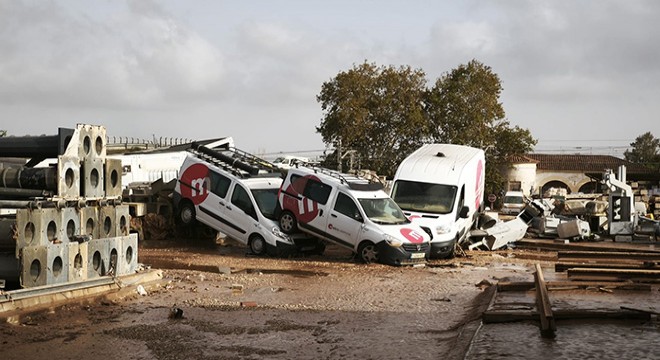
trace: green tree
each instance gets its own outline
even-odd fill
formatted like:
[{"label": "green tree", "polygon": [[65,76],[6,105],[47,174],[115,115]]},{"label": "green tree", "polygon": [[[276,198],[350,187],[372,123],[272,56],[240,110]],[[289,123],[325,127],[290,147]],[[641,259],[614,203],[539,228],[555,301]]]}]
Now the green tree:
[{"label": "green tree", "polygon": [[[398,68],[379,66],[365,62],[339,74],[329,81],[323,84],[317,100],[321,105],[323,116],[320,124],[316,129],[322,136],[324,142],[342,149],[342,153],[354,149],[358,154],[361,167],[377,171],[379,174],[392,176],[400,162],[409,154],[429,139],[432,130],[425,114],[422,100],[426,91],[426,83],[425,74],[422,70],[404,66]],[[336,160],[339,155],[335,153],[328,157]]]},{"label": "green tree", "polygon": [[660,139],[654,137],[651,132],[647,132],[635,138],[637,139],[629,145],[633,148],[624,152],[624,157],[626,160],[646,166],[652,169],[660,169]]},{"label": "green tree", "polygon": [[0,130],[0,137],[2,137],[6,136],[6,132],[7,134],[6,130]]},{"label": "green tree", "polygon": [[497,193],[505,189],[505,179],[502,174],[502,170],[510,166],[509,158],[513,155],[520,155],[531,151],[536,143],[530,132],[517,126],[511,127],[499,98],[503,88],[499,77],[487,66],[476,60],[472,60],[468,63],[461,65],[437,79],[434,86],[427,92],[425,102],[430,121],[433,125],[433,141],[440,143],[452,143],[486,149],[486,193]]}]

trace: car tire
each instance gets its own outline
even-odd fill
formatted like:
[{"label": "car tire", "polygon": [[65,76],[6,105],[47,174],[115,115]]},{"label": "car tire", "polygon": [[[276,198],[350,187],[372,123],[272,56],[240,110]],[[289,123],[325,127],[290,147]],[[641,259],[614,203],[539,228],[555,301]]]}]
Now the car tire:
[{"label": "car tire", "polygon": [[287,210],[283,210],[279,217],[279,222],[280,230],[286,234],[291,234],[297,232],[297,221],[293,213]]},{"label": "car tire", "polygon": [[358,257],[360,261],[366,264],[375,263],[379,261],[378,251],[375,244],[369,241],[364,241],[359,245],[357,253]]},{"label": "car tire", "polygon": [[181,225],[188,227],[192,226],[196,220],[196,212],[195,207],[193,203],[189,201],[185,201],[179,204],[178,218]]},{"label": "car tire", "polygon": [[254,255],[258,255],[260,256],[265,254],[267,246],[265,241],[262,237],[258,235],[254,235],[250,240],[249,242],[249,246],[250,250]]}]

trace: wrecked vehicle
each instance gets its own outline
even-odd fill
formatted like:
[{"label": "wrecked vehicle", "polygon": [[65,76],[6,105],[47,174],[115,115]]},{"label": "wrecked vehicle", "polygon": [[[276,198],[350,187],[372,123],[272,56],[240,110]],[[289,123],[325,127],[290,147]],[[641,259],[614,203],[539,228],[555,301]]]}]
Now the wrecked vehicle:
[{"label": "wrecked vehicle", "polygon": [[420,225],[431,237],[431,258],[445,258],[453,256],[456,244],[462,244],[469,236],[470,230],[476,222],[484,206],[485,162],[485,155],[483,150],[466,146],[450,144],[426,144],[421,147],[404,159],[395,173],[391,195],[407,216],[415,223]]},{"label": "wrecked vehicle", "polygon": [[297,166],[289,170],[278,195],[281,212],[279,216],[279,225],[283,232],[290,234],[301,231],[350,249],[354,251],[360,260],[366,263],[379,262],[394,265],[409,265],[424,264],[428,258],[430,249],[429,236],[418,226],[410,222],[399,207],[383,190],[383,185],[361,178],[318,167]]},{"label": "wrecked vehicle", "polygon": [[275,215],[278,192],[282,181],[280,172],[268,166],[266,161],[255,161],[251,156],[230,148],[225,149],[228,154],[202,146],[194,144],[182,164],[174,191],[173,198],[179,223],[185,226],[189,226],[198,221],[247,246],[255,255],[283,255],[295,251],[311,250],[319,247],[319,242],[314,239],[293,239],[278,228]]}]

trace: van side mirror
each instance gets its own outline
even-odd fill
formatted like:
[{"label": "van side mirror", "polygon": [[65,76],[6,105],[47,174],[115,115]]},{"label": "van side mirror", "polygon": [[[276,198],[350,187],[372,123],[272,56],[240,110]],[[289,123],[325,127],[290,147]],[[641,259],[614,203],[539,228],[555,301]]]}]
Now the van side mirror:
[{"label": "van side mirror", "polygon": [[463,206],[460,211],[459,213],[459,217],[462,218],[468,218],[469,211],[469,206]]}]

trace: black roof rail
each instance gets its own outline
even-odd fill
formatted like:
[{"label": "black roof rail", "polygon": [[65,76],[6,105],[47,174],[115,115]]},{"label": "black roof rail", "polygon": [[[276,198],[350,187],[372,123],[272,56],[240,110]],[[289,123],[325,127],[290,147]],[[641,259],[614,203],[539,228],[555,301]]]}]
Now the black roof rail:
[{"label": "black roof rail", "polygon": [[[317,166],[311,166],[304,163],[299,165],[310,169],[318,173],[324,174],[337,179],[342,183],[348,185],[350,189],[361,191],[372,191],[384,189],[385,185],[378,178],[378,181],[373,181],[372,179],[360,176],[358,174],[354,175],[342,173],[338,171]],[[365,181],[368,183],[358,182],[355,181]],[[298,164],[296,164],[297,168]]]},{"label": "black roof rail", "polygon": [[188,152],[203,160],[211,163],[242,178],[251,177],[255,177],[261,175],[280,175],[280,170],[274,165],[265,160],[233,147],[226,146],[216,150],[197,143],[193,142]]}]

